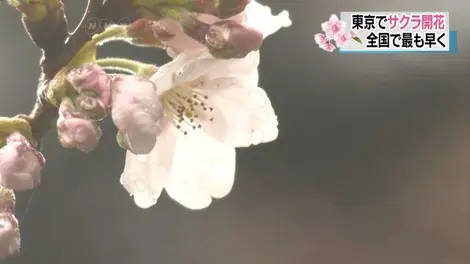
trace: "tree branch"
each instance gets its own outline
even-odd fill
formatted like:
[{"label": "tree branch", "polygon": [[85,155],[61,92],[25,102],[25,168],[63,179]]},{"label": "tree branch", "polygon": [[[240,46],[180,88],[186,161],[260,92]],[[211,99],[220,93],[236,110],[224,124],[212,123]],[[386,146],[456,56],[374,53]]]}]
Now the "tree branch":
[{"label": "tree branch", "polygon": [[47,132],[51,129],[54,121],[58,115],[58,110],[51,104],[47,100],[45,94],[49,83],[60,70],[69,63],[82,46],[90,40],[94,36],[87,31],[88,22],[92,19],[110,20],[116,22],[123,18],[128,18],[130,22],[138,18],[136,11],[132,6],[132,1],[128,0],[105,0],[104,4],[102,0],[88,0],[87,8],[78,26],[65,42],[62,43],[59,56],[52,56],[51,53],[45,53],[42,62],[42,73],[37,90],[38,98],[30,114],[24,117],[31,125],[34,139],[39,143]]},{"label": "tree branch", "polygon": [[101,10],[103,0],[89,0],[85,11],[79,24],[72,34],[66,39],[65,43],[62,42],[63,47],[60,56],[56,57],[51,61],[46,59],[42,64],[43,72],[45,79],[51,80],[59,70],[69,62],[75,54],[91,37],[86,31],[86,26],[87,22],[92,18],[97,17]]},{"label": "tree branch", "polygon": [[43,52],[43,60],[57,57],[61,53],[63,44],[68,35],[68,23],[64,11],[64,7],[62,2],[58,1],[55,6],[47,5],[47,14],[41,21],[29,21],[27,16],[23,17],[23,23],[25,28],[33,41]]},{"label": "tree branch", "polygon": [[111,21],[115,23],[124,18],[128,18],[130,23],[131,22],[137,19],[136,9],[132,6],[132,1],[128,0],[105,0],[104,5],[102,0],[89,0],[86,10],[79,24],[72,34],[65,43],[63,51],[60,57],[56,61],[49,63],[46,71],[44,72],[47,79],[51,79],[60,69],[68,63],[84,44],[94,36],[87,31],[87,27],[92,19]]}]

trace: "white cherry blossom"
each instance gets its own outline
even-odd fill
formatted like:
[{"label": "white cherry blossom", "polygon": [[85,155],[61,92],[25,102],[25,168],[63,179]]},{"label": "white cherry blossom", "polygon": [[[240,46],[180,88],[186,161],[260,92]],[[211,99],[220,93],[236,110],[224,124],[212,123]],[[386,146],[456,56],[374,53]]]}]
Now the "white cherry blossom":
[{"label": "white cherry blossom", "polygon": [[264,90],[257,86],[257,68],[259,61],[259,54],[255,51],[243,59],[220,60],[214,58],[207,52],[198,55],[181,54],[171,62],[163,66],[151,79],[157,88],[163,108],[163,115],[159,123],[159,133],[156,144],[151,152],[145,155],[136,155],[127,151],[125,168],[121,178],[121,183],[130,194],[134,196],[134,201],[139,207],[146,208],[155,204],[163,189],[175,200],[189,209],[201,209],[209,206],[213,198],[221,198],[229,193],[233,185],[235,169],[235,147],[245,147],[275,140],[278,134],[278,121],[270,102]]}]

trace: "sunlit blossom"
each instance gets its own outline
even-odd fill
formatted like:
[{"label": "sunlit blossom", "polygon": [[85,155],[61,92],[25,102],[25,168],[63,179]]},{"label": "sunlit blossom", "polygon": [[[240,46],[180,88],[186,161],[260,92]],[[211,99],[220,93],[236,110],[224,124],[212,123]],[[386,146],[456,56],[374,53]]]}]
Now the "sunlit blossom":
[{"label": "sunlit blossom", "polygon": [[154,149],[148,155],[137,155],[127,152],[125,169],[121,177],[121,183],[134,198],[137,205],[145,209],[155,204],[163,189],[176,201],[189,209],[201,209],[207,207],[214,198],[221,198],[229,193],[233,185],[235,169],[235,147],[245,147],[275,140],[278,134],[278,121],[270,102],[264,90],[257,86],[257,81],[252,78],[250,71],[257,71],[259,58],[257,53],[249,54],[245,59],[216,60],[208,52],[198,55],[180,54],[176,59],[162,67],[151,79],[155,84],[163,106],[163,116],[159,123],[159,133]]}]

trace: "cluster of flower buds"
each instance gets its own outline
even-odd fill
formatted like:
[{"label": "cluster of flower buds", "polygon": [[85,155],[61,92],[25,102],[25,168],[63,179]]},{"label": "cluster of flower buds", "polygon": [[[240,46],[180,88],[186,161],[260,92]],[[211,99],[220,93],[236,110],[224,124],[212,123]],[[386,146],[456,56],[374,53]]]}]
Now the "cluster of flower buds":
[{"label": "cluster of flower buds", "polygon": [[0,150],[0,259],[4,259],[19,251],[20,247],[20,234],[18,222],[14,214],[16,202],[15,195],[13,190],[23,190],[32,189],[40,183],[40,175],[45,165],[45,159],[41,153],[35,148],[37,145],[31,142],[19,133],[14,133],[7,137],[6,144]]},{"label": "cluster of flower buds", "polygon": [[59,110],[59,117],[57,123],[57,128],[60,142],[65,147],[78,149],[85,152],[91,152],[98,143],[102,133],[96,121],[103,118],[110,112],[113,121],[119,131],[117,137],[118,142],[121,147],[127,149],[136,154],[145,154],[150,152],[155,144],[158,131],[158,123],[162,115],[162,107],[154,84],[149,80],[132,75],[120,75],[108,76],[105,71],[95,64],[87,64],[68,72],[68,81],[74,89],[77,94],[62,99]]},{"label": "cluster of flower buds", "polygon": [[106,116],[109,107],[111,94],[109,84],[109,79],[107,73],[98,66],[94,64],[85,64],[79,68],[69,71],[67,78],[74,90],[68,97],[62,98],[59,109],[59,117],[57,121],[57,128],[59,140],[64,147],[69,148],[76,148],[84,152],[90,152],[96,147],[102,134],[102,132],[96,122],[102,119]]}]

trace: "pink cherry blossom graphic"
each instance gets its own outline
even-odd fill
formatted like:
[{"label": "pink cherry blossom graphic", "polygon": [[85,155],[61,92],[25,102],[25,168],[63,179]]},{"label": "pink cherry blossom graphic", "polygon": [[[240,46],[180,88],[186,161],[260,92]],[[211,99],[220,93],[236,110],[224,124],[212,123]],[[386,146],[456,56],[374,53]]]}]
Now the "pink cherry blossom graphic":
[{"label": "pink cherry blossom graphic", "polygon": [[[337,47],[339,48],[343,47],[347,45],[351,39],[357,42],[362,44],[362,42],[358,36],[352,31],[347,31],[347,24],[339,19],[337,15],[332,14],[329,19],[329,20],[321,24],[321,27],[324,33],[318,33],[314,35],[314,39],[316,44],[322,49],[328,52],[334,51]],[[335,44],[332,44],[334,40]]]},{"label": "pink cherry blossom graphic", "polygon": [[350,32],[340,32],[334,36],[334,39],[336,43],[337,47],[342,47],[346,45],[352,37],[353,34]]},{"label": "pink cherry blossom graphic", "polygon": [[334,44],[330,41],[327,41],[327,42],[321,45],[320,44],[320,48],[328,52],[333,52],[336,48]]},{"label": "pink cherry blossom graphic", "polygon": [[333,14],[332,14],[329,19],[329,20],[321,24],[322,29],[326,34],[326,36],[330,39],[331,39],[338,33],[346,29],[346,23],[340,20],[339,19],[337,15]]},{"label": "pink cherry blossom graphic", "polygon": [[328,42],[328,39],[326,35],[322,33],[318,33],[317,35],[316,33],[314,37],[316,44],[321,45],[326,44],[324,43]]}]

